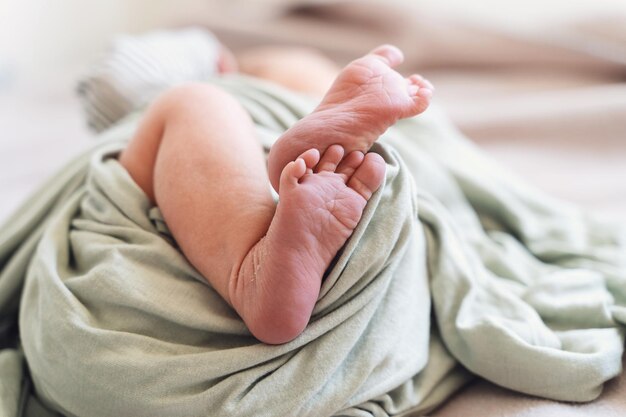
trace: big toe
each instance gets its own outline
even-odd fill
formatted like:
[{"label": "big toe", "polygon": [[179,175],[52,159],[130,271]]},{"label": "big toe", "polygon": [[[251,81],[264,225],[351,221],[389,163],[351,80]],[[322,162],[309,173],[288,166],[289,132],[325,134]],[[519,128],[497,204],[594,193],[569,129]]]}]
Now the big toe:
[{"label": "big toe", "polygon": [[370,152],[365,155],[361,164],[356,169],[346,184],[360,194],[365,200],[369,200],[374,192],[381,186],[384,180],[386,169],[386,165],[383,158],[378,154]]},{"label": "big toe", "polygon": [[304,175],[312,173],[312,169],[320,161],[320,154],[318,150],[313,148],[308,150],[303,153],[294,161],[289,162],[283,169],[281,173],[279,192],[287,187],[296,185]]},{"label": "big toe", "polygon": [[371,54],[383,59],[390,67],[396,67],[404,61],[404,56],[401,50],[395,46],[386,44],[374,48],[370,53]]}]

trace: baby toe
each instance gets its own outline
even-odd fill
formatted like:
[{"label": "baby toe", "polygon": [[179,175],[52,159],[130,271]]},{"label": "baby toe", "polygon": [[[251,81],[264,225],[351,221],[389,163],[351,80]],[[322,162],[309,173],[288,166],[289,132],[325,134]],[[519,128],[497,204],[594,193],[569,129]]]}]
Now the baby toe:
[{"label": "baby toe", "polygon": [[298,159],[302,159],[305,163],[306,167],[306,173],[310,175],[313,171],[313,168],[317,165],[320,160],[320,153],[317,149],[313,148],[306,151],[299,156]]},{"label": "baby toe", "polygon": [[372,50],[370,53],[371,54],[383,59],[390,67],[395,67],[400,64],[404,61],[404,56],[401,50],[395,46],[387,44],[384,44]]},{"label": "baby toe", "polygon": [[418,86],[421,88],[427,88],[433,91],[435,90],[435,88],[431,82],[422,76],[418,74],[412,74],[412,75],[408,77],[408,79],[410,83]]},{"label": "baby toe", "polygon": [[312,173],[312,168],[320,161],[320,155],[318,149],[309,149],[303,153],[294,161],[289,162],[283,169],[280,176],[278,192],[280,192],[283,186],[293,185],[299,182],[305,174],[309,174]]},{"label": "baby toe", "polygon": [[416,98],[430,99],[432,97],[434,89],[433,84],[419,75],[415,74],[407,78],[408,87],[408,92],[411,97]]},{"label": "baby toe", "polygon": [[386,165],[383,158],[378,154],[369,152],[364,158],[362,162],[355,171],[348,181],[347,185],[361,195],[365,200],[369,200],[374,192],[380,187],[384,180],[386,169]]},{"label": "baby toe", "polygon": [[361,164],[364,158],[364,154],[359,151],[353,151],[346,156],[339,164],[336,170],[337,174],[341,175],[345,183],[353,175],[356,170]]},{"label": "baby toe", "polygon": [[341,161],[344,155],[344,148],[340,145],[335,144],[327,148],[314,170],[316,172],[326,171],[330,172],[334,172]]},{"label": "baby toe", "polygon": [[289,162],[284,168],[281,173],[280,182],[280,190],[284,191],[290,187],[296,185],[299,181],[306,173],[306,164],[303,158],[299,158],[294,161]]}]

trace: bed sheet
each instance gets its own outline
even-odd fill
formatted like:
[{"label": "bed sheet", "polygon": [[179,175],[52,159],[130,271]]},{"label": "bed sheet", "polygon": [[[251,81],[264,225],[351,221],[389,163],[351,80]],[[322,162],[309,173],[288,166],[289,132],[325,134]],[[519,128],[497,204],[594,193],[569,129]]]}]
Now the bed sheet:
[{"label": "bed sheet", "polygon": [[381,43],[394,43],[405,51],[406,61],[400,68],[405,72],[419,72],[433,81],[438,88],[434,100],[445,108],[457,126],[469,137],[531,183],[555,196],[581,205],[604,216],[626,219],[626,135],[626,15],[621,8],[609,14],[610,9],[600,7],[604,14],[589,14],[583,19],[551,23],[546,19],[543,27],[526,30],[501,22],[486,22],[481,26],[475,19],[467,20],[419,11],[414,7],[404,10],[399,6],[383,8],[376,2],[315,2],[281,1],[283,14],[274,11],[269,20],[247,20],[225,19],[218,14],[197,20],[213,30],[230,46],[236,50],[267,43],[310,46],[321,50],[342,64]]},{"label": "bed sheet", "polygon": [[[382,42],[395,42],[408,53],[404,71],[419,71],[434,81],[438,88],[436,100],[446,109],[459,128],[494,157],[531,183],[555,196],[586,207],[598,215],[626,222],[626,63],[626,17],[618,15],[604,16],[550,28],[545,34],[508,32],[499,27],[481,27],[436,16],[398,14],[398,10],[382,10],[373,22],[364,11],[340,3],[317,7],[309,6],[266,17],[272,21],[249,22],[221,21],[217,15],[192,23],[204,23],[236,50],[262,43],[304,44],[319,48],[341,63]],[[0,113],[11,116],[0,124],[0,181],[4,193],[0,203],[0,221],[66,159],[89,146],[90,136],[83,125],[77,102],[68,94],[42,97],[41,93],[22,95],[18,92],[1,92]],[[484,381],[477,381],[460,392],[434,415],[497,416],[535,416],[622,415],[626,412],[624,375],[608,385],[600,399],[588,405],[573,405],[541,400],[510,392]],[[63,147],[45,141],[52,137],[62,141]],[[20,138],[20,142],[9,142],[8,137]]]},{"label": "bed sheet", "polygon": [[[208,19],[205,23],[236,50],[265,43],[311,46],[323,50],[341,64],[383,42],[398,44],[404,51],[407,59],[401,69],[406,72],[421,72],[437,85],[435,100],[446,109],[457,126],[497,160],[534,186],[558,198],[581,206],[601,217],[626,223],[626,55],[626,15],[619,10],[595,14],[581,14],[583,18],[571,21],[545,22],[543,27],[527,31],[507,26],[505,22],[487,22],[483,25],[457,17],[405,11],[398,7],[383,9],[378,5],[356,5],[352,2],[328,2],[321,4],[284,8],[282,14],[273,13],[271,21],[243,22]],[[579,405],[550,401],[512,392],[482,380],[471,383],[432,415],[442,417],[459,415],[488,417],[626,415],[626,378],[622,375],[607,385],[601,397],[592,403]]]}]

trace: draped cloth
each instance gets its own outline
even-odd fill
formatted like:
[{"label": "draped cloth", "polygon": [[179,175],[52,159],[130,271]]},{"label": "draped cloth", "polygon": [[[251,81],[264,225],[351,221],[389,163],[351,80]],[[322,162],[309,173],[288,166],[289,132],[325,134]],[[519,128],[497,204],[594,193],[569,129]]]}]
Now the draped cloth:
[{"label": "draped cloth", "polygon": [[[369,202],[358,226],[327,272],[309,325],[297,339],[279,346],[264,345],[252,337],[239,317],[184,258],[161,215],[115,158],[134,132],[141,113],[131,115],[103,134],[94,148],[65,167],[20,209],[0,231],[0,327],[4,341],[0,355],[0,394],[4,415],[36,415],[34,410],[81,416],[227,415],[232,416],[379,416],[420,414],[433,409],[475,375],[520,392],[564,401],[587,402],[599,396],[603,383],[620,373],[624,338],[622,326],[626,319],[626,230],[623,224],[605,223],[529,187],[482,154],[453,127],[437,107],[391,127],[372,149],[388,162],[385,183]],[[313,109],[313,102],[283,89],[240,76],[209,80],[233,94],[250,113],[266,151],[282,132]],[[15,333],[19,314],[19,339]]]}]

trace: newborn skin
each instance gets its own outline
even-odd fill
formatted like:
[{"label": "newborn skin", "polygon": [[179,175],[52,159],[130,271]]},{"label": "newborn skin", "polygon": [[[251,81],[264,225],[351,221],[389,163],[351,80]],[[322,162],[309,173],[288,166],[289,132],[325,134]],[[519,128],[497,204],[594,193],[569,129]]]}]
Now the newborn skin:
[{"label": "newborn skin", "polygon": [[329,90],[313,113],[299,121],[280,137],[269,152],[268,169],[271,182],[275,190],[279,191],[279,178],[283,167],[307,149],[316,148],[322,153],[332,144],[342,145],[347,153],[356,150],[367,152],[375,140],[399,119],[414,116],[422,112],[428,107],[433,91],[432,84],[420,76],[415,74],[407,78],[392,69],[403,61],[403,53],[397,48],[390,45],[382,45],[366,55],[352,62],[342,70]]},{"label": "newborn skin", "polygon": [[[384,160],[378,154],[355,151],[344,157],[344,149],[338,145],[331,145],[321,157],[317,149],[310,149],[291,162],[283,169],[280,180],[280,200],[267,234],[252,248],[245,258],[237,276],[231,279],[230,297],[234,307],[242,316],[253,333],[268,343],[282,343],[292,339],[303,331],[309,320],[320,289],[322,276],[339,249],[343,246],[357,225],[367,202],[384,180],[385,168]],[[283,326],[276,326],[276,322],[283,322]]]},{"label": "newborn skin", "polygon": [[[427,108],[432,92],[431,83],[416,75],[405,78],[391,68],[402,61],[402,53],[393,46],[382,46],[343,69],[315,111],[286,131],[271,149],[268,174],[260,145],[254,134],[254,126],[242,106],[224,90],[205,84],[194,84],[176,87],[165,93],[153,103],[132,140],[120,156],[120,162],[150,199],[158,205],[183,254],[211,285],[236,311],[256,338],[270,344],[285,343],[297,337],[309,322],[326,269],[357,226],[368,200],[384,181],[385,163],[380,155],[367,152],[375,140],[398,119],[418,114]],[[268,185],[269,180],[279,193],[279,204],[274,203]]]},{"label": "newborn skin", "polygon": [[[231,279],[231,302],[244,318],[253,316],[255,321],[245,321],[254,334],[264,335],[264,340],[273,343],[286,342],[302,332],[309,320],[319,293],[323,274],[336,254],[353,232],[371,195],[378,189],[384,179],[385,165],[381,157],[372,153],[364,154],[384,131],[399,119],[419,114],[428,107],[433,85],[419,76],[403,77],[391,68],[402,62],[402,53],[393,46],[382,46],[343,69],[317,109],[283,134],[270,150],[269,167],[270,178],[280,197],[275,216],[265,237],[253,247],[244,260],[238,274]],[[285,326],[276,327],[277,320],[286,322]],[[279,172],[278,183],[271,176]],[[285,315],[291,318],[288,322],[284,320]]]}]

